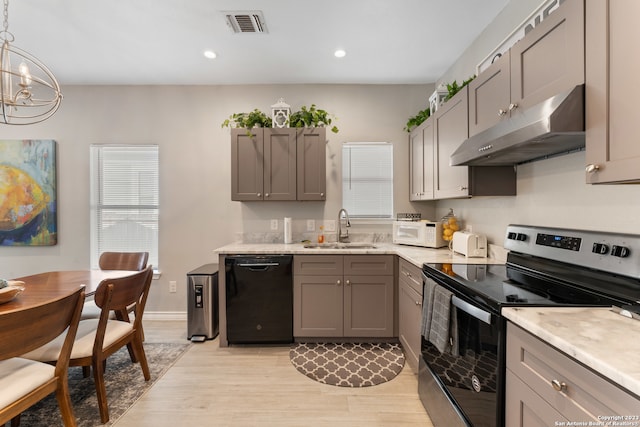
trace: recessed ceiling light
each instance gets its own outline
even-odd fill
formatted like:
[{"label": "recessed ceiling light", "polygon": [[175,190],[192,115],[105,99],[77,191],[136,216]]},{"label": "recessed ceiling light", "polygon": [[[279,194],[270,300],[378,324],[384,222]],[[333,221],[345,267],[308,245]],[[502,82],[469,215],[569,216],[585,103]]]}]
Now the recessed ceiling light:
[{"label": "recessed ceiling light", "polygon": [[344,57],[346,55],[346,51],[341,49],[339,49],[334,52],[335,57],[340,58]]},{"label": "recessed ceiling light", "polygon": [[213,59],[217,57],[216,53],[215,52],[210,50],[207,50],[203,53],[206,58]]}]

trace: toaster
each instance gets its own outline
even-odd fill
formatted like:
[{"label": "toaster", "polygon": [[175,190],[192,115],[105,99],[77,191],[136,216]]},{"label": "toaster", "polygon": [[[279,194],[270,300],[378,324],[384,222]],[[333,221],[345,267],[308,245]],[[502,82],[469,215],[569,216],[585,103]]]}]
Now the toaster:
[{"label": "toaster", "polygon": [[460,231],[453,234],[452,249],[455,253],[461,254],[467,257],[487,257],[487,245],[486,236]]}]

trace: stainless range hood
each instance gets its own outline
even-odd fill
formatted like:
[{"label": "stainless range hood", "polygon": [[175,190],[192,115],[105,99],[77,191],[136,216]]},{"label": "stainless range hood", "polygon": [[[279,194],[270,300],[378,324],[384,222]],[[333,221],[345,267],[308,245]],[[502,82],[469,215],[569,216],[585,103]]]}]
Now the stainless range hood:
[{"label": "stainless range hood", "polygon": [[451,155],[450,162],[451,166],[466,165],[493,166],[500,165],[512,165],[534,160],[584,147],[585,143],[584,104],[584,85],[578,85],[572,89],[557,95],[523,111],[519,111],[508,119],[502,121],[492,127],[469,138]]}]

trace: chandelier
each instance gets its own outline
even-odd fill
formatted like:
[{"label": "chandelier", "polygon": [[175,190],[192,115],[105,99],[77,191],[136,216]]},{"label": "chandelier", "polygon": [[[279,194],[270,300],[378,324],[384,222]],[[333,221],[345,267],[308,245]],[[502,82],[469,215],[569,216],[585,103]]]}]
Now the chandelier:
[{"label": "chandelier", "polygon": [[[15,125],[26,125],[44,121],[56,112],[62,100],[62,94],[58,83],[49,69],[35,57],[11,44],[14,40],[13,34],[8,31],[8,0],[4,0],[4,13],[3,28],[0,32],[0,41],[2,45],[0,52],[0,123]],[[17,68],[12,68],[12,64],[18,64]]]}]

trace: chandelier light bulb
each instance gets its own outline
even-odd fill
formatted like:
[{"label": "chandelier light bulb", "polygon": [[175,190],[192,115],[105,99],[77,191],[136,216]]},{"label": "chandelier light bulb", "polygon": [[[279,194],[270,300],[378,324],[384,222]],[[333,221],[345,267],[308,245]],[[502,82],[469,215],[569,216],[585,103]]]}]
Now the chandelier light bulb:
[{"label": "chandelier light bulb", "polygon": [[21,78],[21,85],[24,86],[28,86],[31,84],[32,80],[31,75],[29,71],[29,68],[25,62],[22,62],[19,66],[19,71]]}]

